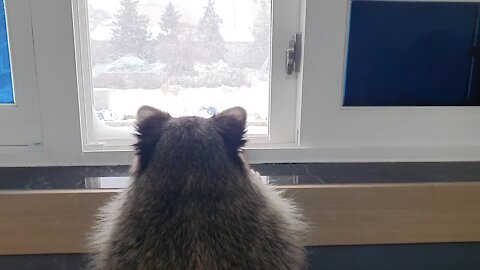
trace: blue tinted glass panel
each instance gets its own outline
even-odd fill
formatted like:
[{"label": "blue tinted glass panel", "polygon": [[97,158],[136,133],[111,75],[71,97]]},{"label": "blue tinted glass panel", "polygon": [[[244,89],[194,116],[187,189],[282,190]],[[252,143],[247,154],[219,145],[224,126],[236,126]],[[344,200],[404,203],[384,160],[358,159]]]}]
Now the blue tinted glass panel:
[{"label": "blue tinted glass panel", "polygon": [[465,106],[480,105],[480,70],[478,65],[480,58],[480,47],[477,40],[478,31],[479,3],[419,2],[367,1],[353,0],[351,7],[344,101],[344,106]]},{"label": "blue tinted glass panel", "polygon": [[0,0],[0,104],[9,104],[14,103],[12,81],[10,63],[9,54],[7,33],[5,13],[4,4],[4,0]]}]

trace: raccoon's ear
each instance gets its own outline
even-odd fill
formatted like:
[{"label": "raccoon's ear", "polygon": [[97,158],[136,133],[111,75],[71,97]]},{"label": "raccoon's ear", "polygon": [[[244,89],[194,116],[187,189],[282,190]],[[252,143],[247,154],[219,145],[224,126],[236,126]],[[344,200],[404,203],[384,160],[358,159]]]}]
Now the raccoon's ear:
[{"label": "raccoon's ear", "polygon": [[142,173],[147,166],[151,158],[156,144],[161,134],[165,124],[172,117],[167,113],[159,110],[153,107],[147,106],[143,106],[137,111],[136,132],[137,141],[134,145],[138,161],[134,173],[137,176]]},{"label": "raccoon's ear", "polygon": [[212,118],[216,125],[219,129],[219,132],[224,140],[228,148],[235,153],[242,147],[245,145],[246,141],[244,137],[246,122],[247,115],[245,110],[241,107],[233,107],[213,116]]},{"label": "raccoon's ear", "polygon": [[147,119],[148,118],[153,116],[163,118],[171,118],[171,116],[167,113],[150,106],[145,106],[147,105],[140,107],[137,112],[137,123],[139,123]]}]

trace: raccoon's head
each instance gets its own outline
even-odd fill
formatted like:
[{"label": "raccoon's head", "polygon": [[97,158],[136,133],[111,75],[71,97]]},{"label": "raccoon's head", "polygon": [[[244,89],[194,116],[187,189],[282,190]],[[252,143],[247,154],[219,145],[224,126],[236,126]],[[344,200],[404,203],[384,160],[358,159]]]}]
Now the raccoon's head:
[{"label": "raccoon's head", "polygon": [[137,112],[137,142],[134,146],[136,150],[136,164],[133,169],[133,174],[138,177],[150,167],[158,169],[189,170],[197,170],[201,168],[208,171],[225,166],[230,167],[244,168],[243,160],[240,156],[242,147],[247,143],[244,138],[246,119],[246,111],[240,107],[234,107],[226,110],[207,119],[199,117],[187,117],[173,118],[167,113],[149,106],[143,106]]}]

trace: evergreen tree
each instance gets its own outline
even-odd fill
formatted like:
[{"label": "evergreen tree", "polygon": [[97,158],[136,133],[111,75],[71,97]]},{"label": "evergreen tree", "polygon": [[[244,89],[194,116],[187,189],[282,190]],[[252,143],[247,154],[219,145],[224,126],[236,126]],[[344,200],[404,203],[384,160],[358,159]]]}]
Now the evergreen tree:
[{"label": "evergreen tree", "polygon": [[213,0],[208,0],[203,16],[199,22],[197,35],[199,44],[203,49],[200,55],[200,61],[207,63],[212,63],[224,59],[224,55],[226,50],[225,46],[225,42],[222,36],[219,31],[222,20],[219,16],[214,9],[214,4]]},{"label": "evergreen tree", "polygon": [[175,10],[173,3],[169,2],[162,15],[159,23],[160,27],[163,31],[158,34],[157,57],[166,64],[165,71],[174,82],[176,77],[188,76],[192,75],[194,71],[193,66],[194,66],[192,48],[194,47],[193,40],[192,29],[189,25],[180,23],[179,20],[181,16],[179,12]]},{"label": "evergreen tree", "polygon": [[88,13],[89,25],[90,31],[92,31],[99,26],[110,19],[111,17],[109,13],[103,10],[94,8],[93,6],[89,4],[88,7]]},{"label": "evergreen tree", "polygon": [[170,35],[174,33],[174,31],[178,25],[179,19],[181,16],[178,11],[176,11],[171,1],[169,3],[166,8],[161,17],[160,26],[160,28],[164,31],[166,35]]},{"label": "evergreen tree", "polygon": [[114,57],[121,57],[130,54],[139,57],[144,58],[148,57],[148,52],[147,48],[150,35],[147,30],[148,20],[145,16],[140,15],[138,12],[138,0],[121,0],[121,7],[118,13],[116,14],[113,28],[111,41],[112,45],[112,53]]},{"label": "evergreen tree", "polygon": [[159,43],[159,49],[158,53],[161,59],[166,65],[165,70],[169,76],[190,76],[194,74],[194,60],[196,55],[195,52],[195,44],[193,39],[196,27],[186,24],[181,23],[177,25],[174,38],[169,38],[170,36],[161,40]]},{"label": "evergreen tree", "polygon": [[254,41],[249,51],[249,56],[252,57],[255,66],[259,67],[265,64],[265,60],[267,62],[270,54],[271,18],[271,1],[267,0],[253,0],[258,5],[259,9],[258,13],[253,25],[252,30]]}]

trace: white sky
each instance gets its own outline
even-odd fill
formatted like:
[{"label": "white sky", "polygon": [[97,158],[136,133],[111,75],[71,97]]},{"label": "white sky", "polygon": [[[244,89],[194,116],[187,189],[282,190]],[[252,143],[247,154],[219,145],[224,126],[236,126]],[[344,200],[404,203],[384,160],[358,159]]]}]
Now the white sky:
[{"label": "white sky", "polygon": [[[250,42],[254,41],[250,30],[255,18],[257,11],[257,6],[250,0],[216,0],[214,4],[215,11],[222,18],[223,22],[220,29],[222,35],[226,41],[235,42],[233,41]],[[172,0],[173,5],[181,14],[180,22],[197,25],[203,14],[204,8],[209,0]],[[171,0],[139,0],[139,13],[148,17],[150,22],[149,30],[154,36],[160,31],[158,23],[165,8]],[[93,8],[105,10],[112,15],[115,15],[120,6],[120,0],[88,0],[88,2]],[[91,38],[101,40],[108,39],[111,32],[109,24],[98,27],[91,34]]]}]

